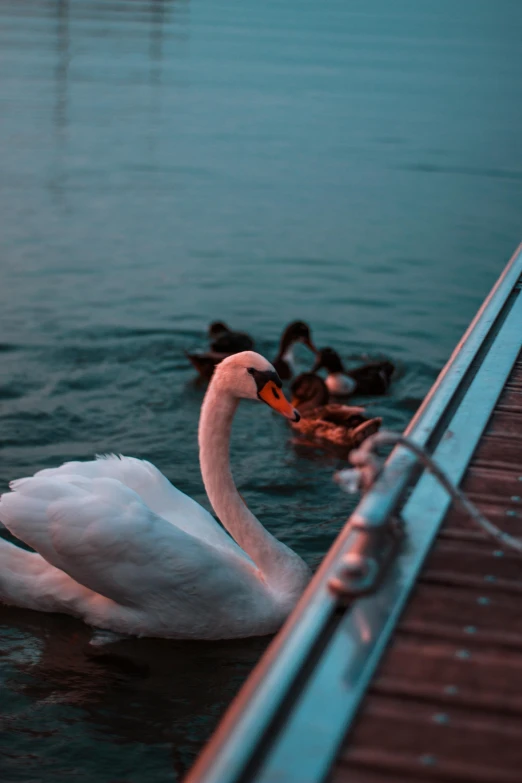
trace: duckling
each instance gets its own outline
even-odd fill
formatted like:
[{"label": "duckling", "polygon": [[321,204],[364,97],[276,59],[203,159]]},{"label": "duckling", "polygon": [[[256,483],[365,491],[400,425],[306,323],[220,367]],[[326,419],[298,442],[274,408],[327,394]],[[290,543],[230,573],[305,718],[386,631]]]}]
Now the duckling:
[{"label": "duckling", "polygon": [[342,397],[354,395],[382,395],[386,393],[389,387],[394,369],[394,365],[389,361],[379,361],[369,362],[359,367],[346,371],[339,355],[333,348],[324,348],[318,352],[312,372],[316,372],[322,368],[327,370],[326,384],[331,395]]},{"label": "duckling", "polygon": [[206,352],[196,353],[191,353],[185,352],[185,354],[203,379],[210,380],[214,370],[215,366],[228,356],[244,351],[253,349],[254,345],[253,339],[246,333],[232,331],[224,322],[216,321],[211,323],[208,329],[208,338],[210,342],[210,350]]},{"label": "duckling", "polygon": [[343,405],[336,403],[329,403],[329,391],[323,379],[312,373],[303,373],[296,378],[291,386],[292,396],[292,404],[301,415],[300,422],[292,423],[291,427],[307,440],[317,442],[321,445],[333,446],[348,451],[357,447],[368,437],[378,431],[382,423],[382,417],[367,418],[364,408]]},{"label": "duckling", "polygon": [[272,363],[281,380],[287,380],[291,378],[295,371],[295,362],[293,352],[296,343],[302,343],[308,347],[314,354],[317,354],[317,350],[312,341],[311,332],[310,328],[305,322],[299,321],[294,321],[286,327],[281,337],[278,353],[276,357]]}]

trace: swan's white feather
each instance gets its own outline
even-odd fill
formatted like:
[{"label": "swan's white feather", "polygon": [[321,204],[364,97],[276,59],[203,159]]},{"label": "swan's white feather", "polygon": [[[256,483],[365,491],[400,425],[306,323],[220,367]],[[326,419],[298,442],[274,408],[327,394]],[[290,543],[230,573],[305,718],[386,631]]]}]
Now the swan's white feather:
[{"label": "swan's white feather", "polygon": [[24,608],[49,612],[62,612],[83,617],[82,607],[86,608],[95,596],[89,589],[77,583],[61,570],[52,566],[37,552],[29,552],[5,540],[0,537],[0,593],[2,602]]},{"label": "swan's white feather", "polygon": [[[222,634],[249,635],[251,631],[249,619],[263,614],[263,605],[273,610],[266,586],[256,568],[238,546],[238,553],[223,549],[189,534],[148,508],[137,493],[117,479],[104,477],[90,479],[75,474],[40,475],[13,482],[13,491],[3,495],[0,501],[0,514],[8,529],[21,540],[38,551],[49,565],[47,577],[64,572],[68,577],[56,579],[56,600],[60,603],[63,586],[78,587],[80,601],[74,612],[89,622],[126,633],[219,639]],[[52,599],[53,585],[51,579],[40,606],[36,596],[31,595],[31,607],[56,612]],[[40,582],[45,569],[39,559],[37,563]],[[231,614],[235,619],[233,628],[229,627]],[[220,608],[226,609],[220,619]]]},{"label": "swan's white feather", "polygon": [[[248,559],[243,551],[207,510],[190,497],[175,487],[158,468],[148,461],[132,457],[111,454],[98,456],[95,460],[82,462],[78,461],[65,463],[58,467],[46,469],[37,472],[34,477],[57,478],[73,475],[90,479],[106,477],[116,479],[137,493],[145,504],[153,511],[182,530],[217,546],[228,548]],[[11,489],[17,489],[25,479],[20,479],[10,483]]]}]

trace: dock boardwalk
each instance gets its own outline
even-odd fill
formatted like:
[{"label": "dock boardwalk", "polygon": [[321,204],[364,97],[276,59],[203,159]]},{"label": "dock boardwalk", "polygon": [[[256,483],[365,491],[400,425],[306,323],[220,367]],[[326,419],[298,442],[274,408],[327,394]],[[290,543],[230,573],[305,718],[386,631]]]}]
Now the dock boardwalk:
[{"label": "dock boardwalk", "polygon": [[[186,779],[186,783],[422,783],[449,781],[457,783],[520,783],[522,779],[522,555],[499,545],[456,508],[433,476],[419,469],[411,453],[398,446],[387,460],[383,474],[359,504],[334,543],[299,604],[246,683]],[[512,258],[404,434],[424,448],[492,522],[515,537],[522,534],[522,245]],[[364,562],[379,568],[382,576],[369,592],[359,592],[355,580],[350,601],[341,601],[328,585],[341,571],[346,556],[361,551],[361,536],[373,542]],[[396,548],[387,550],[392,518],[402,518],[406,535]],[[382,558],[383,551],[392,551],[393,557]]]},{"label": "dock boardwalk", "polygon": [[[397,781],[445,781],[519,783],[522,779],[522,556],[497,547],[490,537],[478,530],[461,510],[451,507],[382,662],[370,686],[358,718],[343,743],[329,779],[334,783],[393,783]],[[512,535],[522,535],[522,354],[518,358],[463,479],[462,487],[487,518]]]}]

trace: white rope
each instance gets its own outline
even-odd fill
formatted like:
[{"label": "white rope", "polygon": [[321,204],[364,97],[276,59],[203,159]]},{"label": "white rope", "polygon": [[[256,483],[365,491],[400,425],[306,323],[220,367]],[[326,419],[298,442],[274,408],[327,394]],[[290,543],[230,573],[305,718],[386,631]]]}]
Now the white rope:
[{"label": "white rope", "polygon": [[473,521],[477,525],[490,536],[497,540],[500,544],[522,553],[522,541],[504,532],[485,517],[458,487],[454,486],[448,476],[436,463],[431,456],[425,449],[404,436],[390,431],[382,431],[367,438],[359,448],[351,452],[349,458],[355,469],[347,469],[339,471],[335,474],[335,479],[345,491],[352,493],[361,490],[364,494],[371,488],[383,469],[384,461],[377,455],[377,450],[380,446],[391,445],[400,445],[410,450],[425,467],[428,471],[432,473],[448,493],[454,502],[460,505]]}]

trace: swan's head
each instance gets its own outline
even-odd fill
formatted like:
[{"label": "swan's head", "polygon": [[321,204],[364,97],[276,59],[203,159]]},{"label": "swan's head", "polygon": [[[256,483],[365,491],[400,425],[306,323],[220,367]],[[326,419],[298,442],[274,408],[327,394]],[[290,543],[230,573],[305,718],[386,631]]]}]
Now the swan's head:
[{"label": "swan's head", "polygon": [[217,365],[212,383],[217,383],[224,389],[237,398],[261,400],[283,416],[295,422],[299,421],[300,416],[283,394],[281,381],[273,366],[261,355],[252,351],[245,351],[233,355],[225,359]]}]

